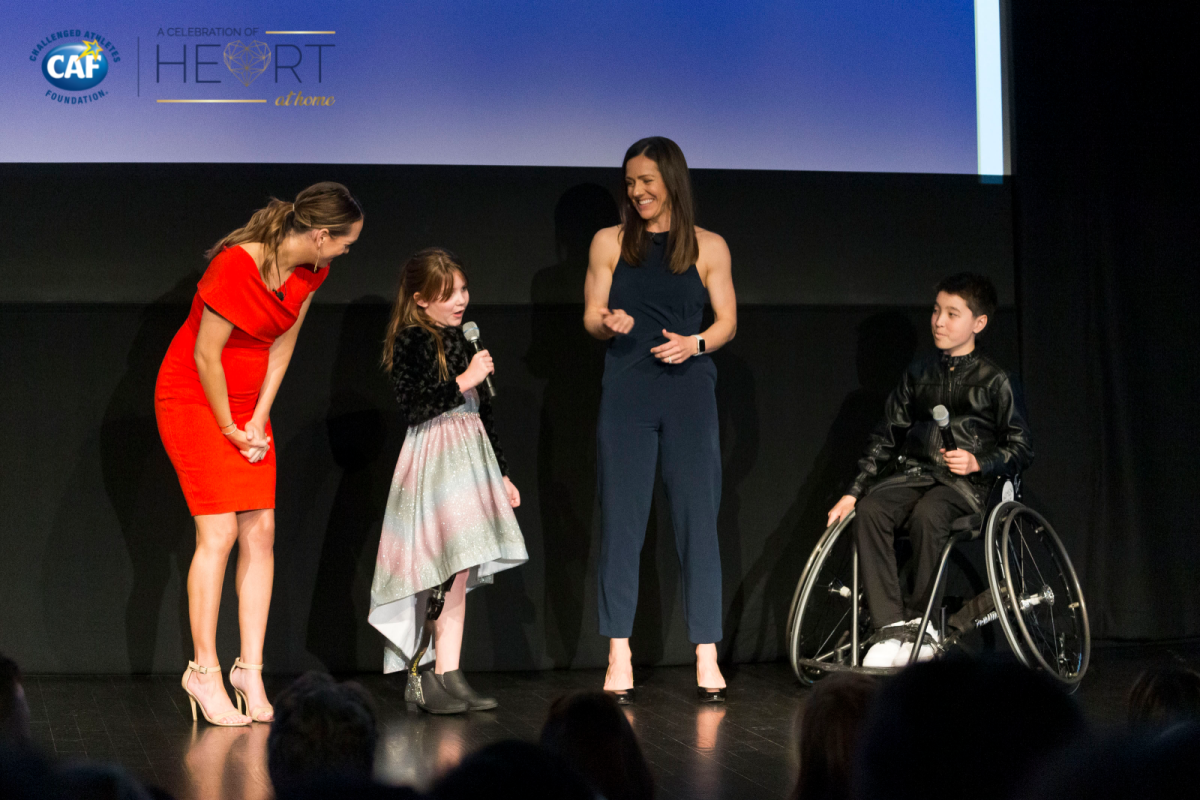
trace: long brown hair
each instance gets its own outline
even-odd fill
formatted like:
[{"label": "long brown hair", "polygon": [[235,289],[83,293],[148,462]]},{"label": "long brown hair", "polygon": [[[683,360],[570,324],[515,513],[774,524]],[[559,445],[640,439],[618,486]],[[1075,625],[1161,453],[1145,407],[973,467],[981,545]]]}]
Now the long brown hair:
[{"label": "long brown hair", "polygon": [[[686,159],[678,145],[668,138],[655,136],[639,140],[627,150],[622,165],[623,172],[630,159],[643,155],[656,163],[668,194],[671,222],[667,245],[671,272],[682,275],[698,259],[699,249],[695,229],[696,215]],[[629,265],[638,266],[644,259],[648,236],[647,223],[638,213],[627,193],[621,207],[622,233],[621,256]]]},{"label": "long brown hair", "polygon": [[364,218],[361,206],[344,185],[333,182],[321,182],[302,190],[296,197],[294,202],[288,202],[272,197],[265,208],[257,210],[246,225],[226,235],[206,252],[206,258],[211,259],[227,247],[254,242],[264,244],[264,256],[259,270],[264,283],[270,284],[269,277],[273,272],[279,277],[277,261],[278,248],[288,235],[327,228],[331,236],[346,236],[352,225]]},{"label": "long brown hair", "polygon": [[401,272],[399,289],[387,329],[380,365],[390,372],[393,368],[396,337],[402,329],[415,326],[425,329],[433,335],[437,348],[440,373],[443,380],[450,379],[441,329],[416,302],[417,293],[425,302],[442,302],[453,294],[456,274],[466,278],[461,260],[453,253],[443,248],[431,247],[415,253],[404,265]]}]

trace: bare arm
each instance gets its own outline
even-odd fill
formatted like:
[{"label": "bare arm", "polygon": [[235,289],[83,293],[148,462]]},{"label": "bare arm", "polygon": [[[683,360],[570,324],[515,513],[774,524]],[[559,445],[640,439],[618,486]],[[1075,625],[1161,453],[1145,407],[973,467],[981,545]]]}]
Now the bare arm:
[{"label": "bare arm", "polygon": [[224,428],[233,422],[228,400],[227,384],[221,360],[222,351],[234,328],[233,324],[206,306],[203,310],[194,351],[194,356],[202,388],[212,410],[218,426]]},{"label": "bare arm", "polygon": [[620,254],[620,249],[617,226],[600,230],[593,239],[589,253],[589,265],[585,283],[585,296],[584,327],[594,338],[605,340],[630,331],[634,324],[633,318],[620,309],[610,310],[608,305],[613,273]]},{"label": "bare arm", "polygon": [[[701,251],[697,266],[708,292],[710,303],[714,312],[714,323],[700,334],[705,339],[705,352],[710,353],[725,345],[735,337],[737,325],[737,305],[731,270],[731,256],[727,245],[722,237],[711,232],[698,230]],[[670,364],[678,364],[698,354],[699,344],[694,336],[686,336],[663,330],[662,334],[668,342],[651,349],[655,357]]]},{"label": "bare arm", "polygon": [[[219,428],[226,429],[233,421],[229,405],[227,383],[221,359],[222,352],[234,328],[233,324],[206,306],[203,310],[194,351],[194,357],[200,382]],[[259,460],[252,451],[266,444],[255,437],[249,436],[241,430],[235,430],[225,437],[248,458],[254,461]]]},{"label": "bare arm", "polygon": [[737,329],[737,304],[731,269],[731,255],[724,238],[716,234],[709,233],[701,238],[705,245],[702,257],[706,265],[705,283],[714,313],[714,323],[701,334],[705,340],[706,352],[715,351],[733,339]]},{"label": "bare arm", "polygon": [[264,381],[260,389],[258,401],[256,405],[251,424],[255,424],[257,433],[264,433],[273,403],[291,359],[298,334],[314,295],[310,294],[301,307],[295,323],[275,340],[270,347],[268,365]]}]

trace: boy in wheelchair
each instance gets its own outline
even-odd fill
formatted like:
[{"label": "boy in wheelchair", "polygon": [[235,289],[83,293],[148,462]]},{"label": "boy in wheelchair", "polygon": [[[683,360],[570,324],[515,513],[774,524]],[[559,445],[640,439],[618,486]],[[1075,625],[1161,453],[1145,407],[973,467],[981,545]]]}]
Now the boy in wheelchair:
[{"label": "boy in wheelchair", "polygon": [[[940,281],[930,323],[938,354],[913,360],[886,401],[883,421],[877,426],[858,465],[859,471],[848,491],[827,514],[830,526],[857,507],[853,528],[871,621],[877,630],[862,666],[883,667],[907,664],[940,555],[956,518],[982,512],[990,488],[998,479],[1012,477],[1029,466],[1033,458],[1031,435],[1009,373],[976,350],[976,338],[985,328],[997,302],[995,288],[985,276],[962,272]],[[905,606],[894,549],[895,532],[906,525],[912,540],[916,596]],[[932,410],[939,404],[949,410],[949,426],[956,448],[945,448]],[[932,658],[934,647],[923,644],[916,659]],[[936,641],[937,635],[931,624],[927,629]]]}]

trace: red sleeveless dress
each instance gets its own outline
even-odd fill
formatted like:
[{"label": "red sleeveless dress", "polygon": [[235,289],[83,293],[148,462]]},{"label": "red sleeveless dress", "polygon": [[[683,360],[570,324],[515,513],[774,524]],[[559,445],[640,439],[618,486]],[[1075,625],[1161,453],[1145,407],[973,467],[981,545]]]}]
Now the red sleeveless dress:
[{"label": "red sleeveless dress", "polygon": [[264,285],[253,258],[238,245],[221,251],[210,263],[200,282],[187,320],[175,336],[160,368],[155,389],[155,413],[162,442],[175,469],[192,516],[275,507],[276,441],[267,424],[272,446],[263,460],[252,465],[221,432],[199,380],[194,353],[202,312],[206,305],[235,326],[221,356],[233,420],[242,429],[252,416],[267,372],[270,345],[295,323],[303,303],[323,282],[328,270],[297,267],[281,287],[282,299]]}]

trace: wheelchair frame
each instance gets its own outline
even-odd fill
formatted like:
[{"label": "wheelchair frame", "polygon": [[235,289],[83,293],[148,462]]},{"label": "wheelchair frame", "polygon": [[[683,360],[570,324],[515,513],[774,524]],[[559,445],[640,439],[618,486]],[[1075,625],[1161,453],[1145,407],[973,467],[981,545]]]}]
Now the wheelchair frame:
[{"label": "wheelchair frame", "polygon": [[[952,550],[961,541],[984,538],[991,610],[972,621],[973,630],[997,620],[1015,656],[1028,667],[1045,670],[1062,683],[1076,686],[1086,672],[1090,658],[1090,629],[1085,602],[1074,568],[1058,537],[1045,518],[1016,499],[1020,479],[998,483],[991,494],[999,500],[990,502],[982,515],[967,515],[954,522],[929,588],[929,598],[907,663],[912,663],[924,644],[932,644],[938,657],[956,643],[961,633],[933,641],[926,631]],[[897,673],[903,666],[868,668],[860,664],[863,644],[864,594],[859,578],[857,542],[850,538],[850,589],[837,574],[827,575],[826,564],[855,516],[854,510],[823,532],[808,559],[794,593],[787,626],[788,653],[793,670],[801,682],[809,685],[826,672],[849,670],[881,675]],[[854,600],[813,651],[804,640],[806,613],[823,599],[831,603]],[[1055,615],[1061,611],[1066,625],[1059,632]],[[849,616],[849,630],[841,631],[842,622]]]}]

